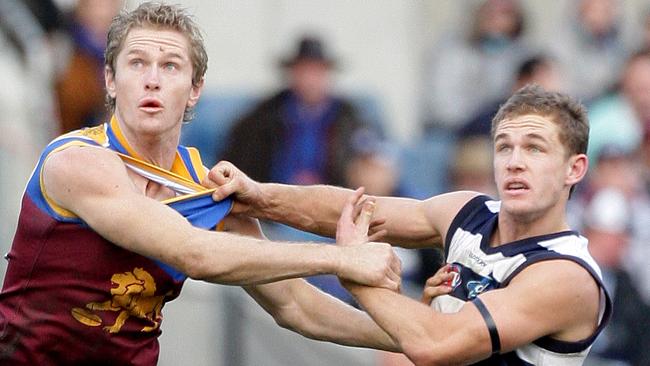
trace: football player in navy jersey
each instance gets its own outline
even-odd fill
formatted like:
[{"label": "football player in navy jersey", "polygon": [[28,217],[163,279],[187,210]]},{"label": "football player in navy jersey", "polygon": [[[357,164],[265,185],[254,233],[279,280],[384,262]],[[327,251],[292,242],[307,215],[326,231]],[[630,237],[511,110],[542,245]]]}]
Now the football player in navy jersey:
[{"label": "football player in navy jersey", "polygon": [[380,326],[398,343],[405,354],[418,365],[467,364],[494,365],[581,365],[596,337],[607,323],[611,312],[611,302],[602,282],[599,268],[587,251],[587,239],[568,227],[565,211],[573,187],[583,179],[588,167],[587,149],[589,128],[585,107],[567,95],[547,91],[536,85],[528,85],[514,93],[500,109],[493,121],[494,175],[499,197],[494,198],[470,191],[451,192],[423,200],[389,197],[365,197],[362,188],[354,192],[331,186],[294,186],[256,183],[230,163],[221,162],[207,175],[212,184],[219,187],[213,196],[218,199],[232,193],[236,195],[235,211],[256,217],[278,221],[324,235],[335,235],[339,215],[337,238],[340,245],[355,245],[366,241],[369,217],[376,215],[369,232],[382,234],[389,243],[413,248],[434,246],[443,248],[449,272],[443,276],[449,287],[427,305],[389,290],[345,283],[357,300]]}]

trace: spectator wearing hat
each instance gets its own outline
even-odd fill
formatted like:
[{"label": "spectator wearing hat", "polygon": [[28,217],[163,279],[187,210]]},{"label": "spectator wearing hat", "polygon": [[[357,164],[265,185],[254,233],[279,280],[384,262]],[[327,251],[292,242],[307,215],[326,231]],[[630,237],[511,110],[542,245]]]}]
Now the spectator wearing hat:
[{"label": "spectator wearing hat", "polygon": [[334,94],[332,87],[332,73],[337,63],[328,52],[323,42],[315,36],[305,36],[300,40],[292,57],[282,60],[280,64],[286,75],[286,87],[260,103],[234,124],[228,138],[224,158],[234,163],[252,178],[261,182],[273,182],[295,184],[324,184],[344,185],[345,168],[352,154],[351,138],[356,130],[366,126],[350,102]]},{"label": "spectator wearing hat", "polygon": [[[312,184],[328,184],[347,187],[346,174],[349,166],[357,154],[357,148],[353,140],[361,131],[369,131],[369,127],[350,102],[334,93],[332,85],[332,74],[337,68],[337,62],[328,52],[322,40],[312,35],[306,35],[300,39],[292,56],[280,61],[280,67],[286,75],[286,86],[276,93],[253,107],[251,111],[235,122],[228,136],[223,159],[232,162],[252,178],[258,181],[305,185]],[[326,238],[310,234],[282,225],[262,221],[265,232],[269,238],[280,240],[304,240],[329,242]],[[352,296],[342,288],[334,275],[310,276],[309,281],[324,291],[350,304],[355,304]]]}]

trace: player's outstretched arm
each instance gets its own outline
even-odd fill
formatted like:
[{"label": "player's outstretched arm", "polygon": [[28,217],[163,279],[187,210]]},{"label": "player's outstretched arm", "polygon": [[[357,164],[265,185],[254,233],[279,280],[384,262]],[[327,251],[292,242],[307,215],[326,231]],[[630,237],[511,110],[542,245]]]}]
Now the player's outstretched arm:
[{"label": "player's outstretched arm", "polygon": [[[500,352],[508,352],[547,335],[563,341],[578,341],[589,337],[597,327],[598,321],[600,291],[594,278],[582,267],[574,262],[566,260],[549,260],[532,264],[516,276],[507,287],[482,294],[479,298],[491,317],[499,336]],[[391,337],[416,365],[458,365],[472,363],[489,357],[493,350],[493,339],[488,328],[486,319],[479,310],[480,303],[468,302],[456,314],[443,314],[422,303],[397,293],[382,289],[356,285],[342,281],[365,310]],[[363,210],[372,210],[373,206],[361,201],[349,201],[342,214],[337,235],[337,245],[354,245],[363,241],[363,229],[367,222],[367,216]],[[441,289],[435,290],[424,297],[425,302],[445,292]],[[435,288],[444,278],[444,270],[431,283]],[[360,209],[362,214],[355,215]]]},{"label": "player's outstretched arm", "polygon": [[356,250],[343,250],[334,246],[305,243],[279,243],[256,239],[231,233],[213,232],[195,228],[176,211],[136,191],[123,163],[114,153],[104,149],[91,147],[70,147],[50,156],[45,163],[42,176],[45,192],[52,201],[75,214],[106,239],[128,250],[165,262],[193,278],[223,284],[255,284],[325,273],[333,273],[356,282],[378,285],[393,289],[397,288],[399,274],[393,273],[394,263],[398,259],[387,244],[371,243]]},{"label": "player's outstretched arm", "polygon": [[[234,194],[236,198],[235,212],[243,212],[254,217],[280,222],[311,232],[330,237],[334,236],[338,220],[345,203],[354,191],[338,187],[322,185],[308,186],[298,186],[255,182],[229,162],[222,161],[210,170],[203,185],[217,188],[214,197],[218,200]],[[375,219],[370,228],[371,234],[382,232],[384,241],[407,247],[429,247],[442,245],[443,233],[453,218],[448,212],[455,212],[477,193],[469,192],[458,192],[453,194],[434,197],[425,201],[406,198],[388,197],[376,197]],[[357,190],[358,195],[364,193]]]},{"label": "player's outstretched arm", "polygon": [[[500,339],[501,353],[509,352],[547,335],[560,340],[577,341],[587,338],[596,328],[598,315],[599,293],[595,280],[580,266],[572,262],[560,260],[536,263],[523,271],[505,288],[491,291],[479,296],[492,317]],[[468,302],[456,314],[442,314],[421,303],[393,292],[369,287],[350,285],[348,289],[371,316],[399,345],[407,356],[417,365],[455,365],[472,363],[489,357],[492,352],[492,341],[485,320],[474,303]]]},{"label": "player's outstretched arm", "polygon": [[[273,317],[277,324],[311,339],[334,342],[342,345],[373,348],[398,352],[397,346],[387,334],[365,313],[321,291],[302,279],[290,279],[264,285],[244,286],[248,294]],[[265,239],[257,220],[243,215],[229,215],[225,220],[225,229],[262,239]]]},{"label": "player's outstretched arm", "polygon": [[374,322],[368,314],[353,307],[323,292],[301,279],[291,279],[270,284],[251,286],[245,286],[244,289],[274,318],[278,325],[312,339],[334,342],[342,345],[371,348],[397,352],[401,352],[398,346],[388,334]]}]

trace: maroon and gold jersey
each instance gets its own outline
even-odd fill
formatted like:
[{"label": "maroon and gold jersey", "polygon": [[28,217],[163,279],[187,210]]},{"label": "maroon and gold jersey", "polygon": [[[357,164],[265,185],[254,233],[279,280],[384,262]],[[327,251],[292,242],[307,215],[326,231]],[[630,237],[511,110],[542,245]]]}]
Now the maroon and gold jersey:
[{"label": "maroon and gold jersey", "polygon": [[12,247],[7,256],[9,263],[0,298],[0,364],[25,365],[156,365],[159,351],[158,340],[164,304],[178,296],[186,276],[168,265],[124,249],[104,239],[71,212],[57,205],[48,196],[42,185],[42,165],[50,154],[73,145],[97,146],[110,149],[120,154],[127,167],[178,192],[178,197],[163,202],[181,213],[196,226],[212,230],[230,210],[233,201],[212,202],[210,193],[198,184],[206,173],[197,150],[179,146],[171,173],[150,165],[139,160],[120,132],[117,121],[113,118],[110,123],[66,134],[53,141],[44,151],[25,191],[17,230]]}]

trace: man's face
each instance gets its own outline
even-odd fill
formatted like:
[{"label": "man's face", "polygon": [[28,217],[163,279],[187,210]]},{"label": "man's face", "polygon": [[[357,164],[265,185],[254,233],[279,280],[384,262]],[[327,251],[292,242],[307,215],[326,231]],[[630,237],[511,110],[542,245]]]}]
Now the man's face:
[{"label": "man's face", "polygon": [[192,65],[189,55],[189,43],[186,37],[177,31],[151,28],[134,28],[127,34],[123,47],[115,60],[115,74],[106,69],[106,86],[110,96],[116,98],[115,114],[125,127],[138,133],[157,134],[180,127],[185,109],[195,105],[199,98],[202,85],[196,86],[192,84]]},{"label": "man's face", "polygon": [[626,69],[623,80],[623,91],[630,102],[636,114],[640,120],[646,120],[650,119],[650,57],[639,57],[630,63]]},{"label": "man's face", "polygon": [[315,60],[301,60],[292,65],[290,71],[291,81],[293,90],[297,93],[304,102],[310,104],[318,104],[322,102],[328,97],[330,89],[330,66],[321,61]]},{"label": "man's face", "polygon": [[502,35],[509,36],[513,34],[517,26],[518,20],[518,10],[516,1],[510,0],[489,0],[484,2],[479,11],[479,24],[481,32],[490,35]]},{"label": "man's face", "polygon": [[543,216],[550,211],[555,212],[554,208],[564,210],[570,186],[582,178],[573,165],[579,155],[586,171],[586,159],[583,154],[570,157],[566,157],[566,149],[559,139],[559,127],[548,118],[536,115],[528,114],[505,120],[500,123],[495,132],[494,163],[495,179],[502,204],[502,211],[524,221],[531,221]]}]

